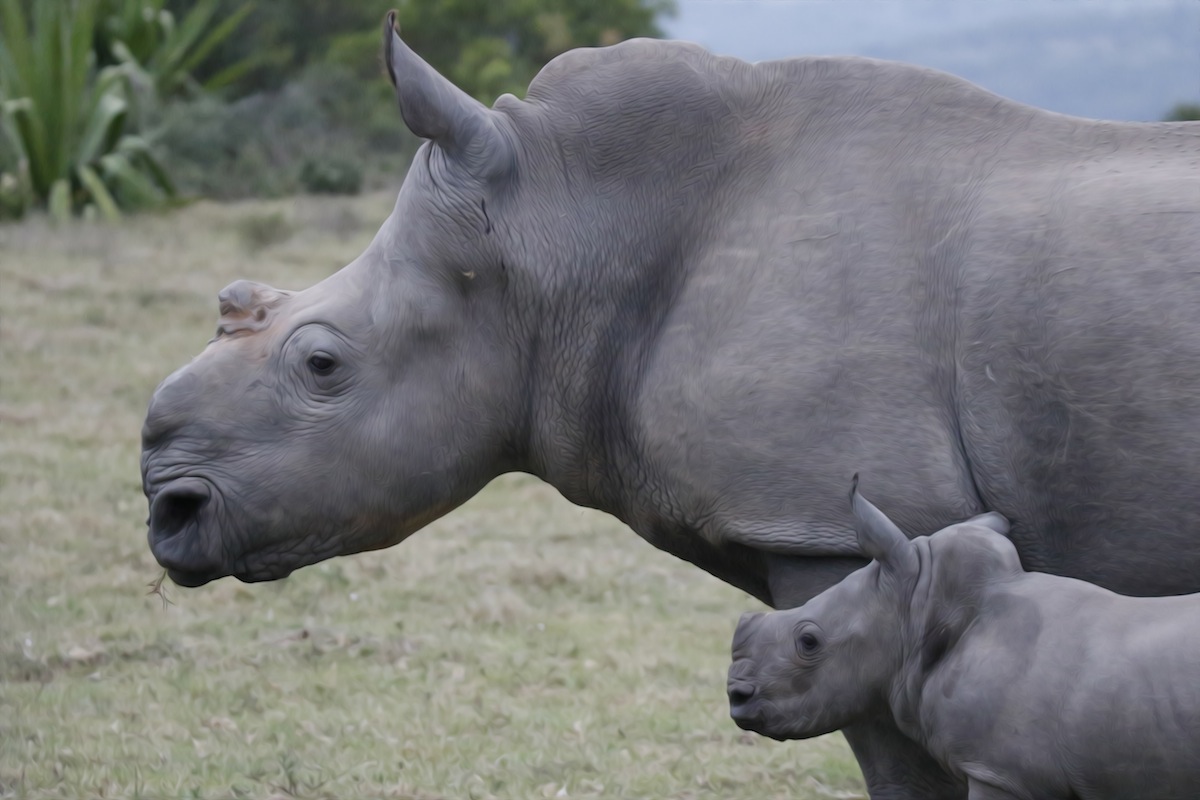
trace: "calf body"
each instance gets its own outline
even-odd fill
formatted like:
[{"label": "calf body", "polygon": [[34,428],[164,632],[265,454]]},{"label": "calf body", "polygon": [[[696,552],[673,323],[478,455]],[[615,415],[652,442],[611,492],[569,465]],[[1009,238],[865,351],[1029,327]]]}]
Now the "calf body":
[{"label": "calf body", "polygon": [[945,768],[968,782],[971,800],[994,798],[1196,798],[1200,791],[1200,596],[1129,598],[1079,580],[1023,571],[1000,517],[990,514],[911,541],[857,493],[854,498],[861,546],[877,560],[798,609],[744,616],[735,636],[729,686],[732,714],[740,726],[780,739],[805,738],[846,726],[886,708],[904,733],[922,744]]}]

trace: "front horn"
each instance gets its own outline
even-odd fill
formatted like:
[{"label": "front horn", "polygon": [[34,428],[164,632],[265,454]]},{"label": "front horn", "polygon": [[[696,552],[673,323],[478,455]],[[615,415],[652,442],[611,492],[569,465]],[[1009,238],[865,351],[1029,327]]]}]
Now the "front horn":
[{"label": "front horn", "polygon": [[402,41],[397,32],[396,11],[392,10],[386,16],[384,24],[384,57],[405,124],[415,135],[432,141],[454,158],[466,161],[475,173],[502,167],[508,159],[509,147],[496,122],[496,113],[465,93],[435,70]]}]

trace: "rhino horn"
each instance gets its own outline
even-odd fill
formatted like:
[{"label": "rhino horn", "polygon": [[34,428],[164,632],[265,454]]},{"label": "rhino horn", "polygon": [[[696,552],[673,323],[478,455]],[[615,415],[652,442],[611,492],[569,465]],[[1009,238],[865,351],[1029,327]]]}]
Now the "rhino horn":
[{"label": "rhino horn", "polygon": [[396,11],[392,10],[386,16],[384,26],[384,56],[390,79],[395,89],[401,113],[406,125],[415,135],[432,141],[456,159],[467,161],[474,171],[501,165],[508,150],[506,141],[496,126],[495,113],[447,80],[403,42],[397,32]]},{"label": "rhino horn", "polygon": [[910,542],[900,529],[881,511],[858,492],[858,475],[854,474],[850,496],[859,547],[863,554],[879,562],[885,568],[900,571],[916,571],[918,567],[917,556]]},{"label": "rhino horn", "polygon": [[269,325],[270,312],[294,294],[285,290],[279,290],[261,283],[245,280],[238,280],[223,289],[218,295],[220,318],[217,331],[217,337],[261,330]]}]

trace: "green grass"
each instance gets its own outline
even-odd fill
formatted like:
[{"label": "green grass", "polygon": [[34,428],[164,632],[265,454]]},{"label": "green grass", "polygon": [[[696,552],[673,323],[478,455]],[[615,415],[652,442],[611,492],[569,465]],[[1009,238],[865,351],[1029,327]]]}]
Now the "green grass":
[{"label": "green grass", "polygon": [[[525,475],[500,478],[466,506],[392,550],[324,562],[277,583],[246,585],[227,579],[195,591],[169,586],[167,608],[146,587],[161,573],[146,548],[137,441],[145,404],[158,381],[201,349],[216,326],[216,292],[234,278],[249,277],[292,289],[307,286],[356,256],[389,210],[392,196],[367,197],[198,206],[171,215],[130,219],[117,226],[52,227],[37,219],[0,229],[0,787],[0,797],[513,798],[809,798],[862,796],[859,773],[840,735],[785,745],[740,732],[728,718],[723,688],[730,634],[740,611],[761,607],[755,600],[652,548],[611,518],[569,505],[547,486]],[[258,235],[261,220],[270,220],[271,236]]]}]

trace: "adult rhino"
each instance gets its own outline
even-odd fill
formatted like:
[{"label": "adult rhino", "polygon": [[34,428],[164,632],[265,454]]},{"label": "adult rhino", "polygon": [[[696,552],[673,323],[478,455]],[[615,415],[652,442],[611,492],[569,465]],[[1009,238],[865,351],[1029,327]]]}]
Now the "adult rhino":
[{"label": "adult rhino", "polygon": [[[385,57],[407,127],[427,141],[417,153],[390,217],[362,256],[323,282],[296,294],[241,281],[223,290],[217,338],[155,391],[142,435],[151,550],[176,583],[193,587],[223,576],[269,581],[324,558],[394,545],[510,470],[539,475],[573,502],[613,513],[648,541],[777,607],[797,606],[863,564],[844,497],[845,479],[861,464],[873,465],[863,485],[914,536],[991,509],[1006,515],[1025,567],[1085,578],[1119,592],[1161,594],[1200,589],[1200,250],[1200,128],[1184,124],[1109,124],[1051,114],[1005,100],[941,72],[860,58],[813,58],[750,64],[682,43],[639,41],[566,53],[541,70],[524,101],[505,95],[490,110],[455,88],[400,42],[388,17]],[[963,798],[966,789],[883,715],[846,730],[874,798]]]}]

